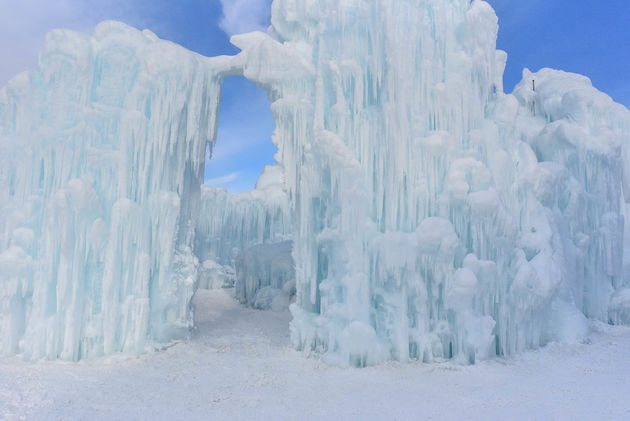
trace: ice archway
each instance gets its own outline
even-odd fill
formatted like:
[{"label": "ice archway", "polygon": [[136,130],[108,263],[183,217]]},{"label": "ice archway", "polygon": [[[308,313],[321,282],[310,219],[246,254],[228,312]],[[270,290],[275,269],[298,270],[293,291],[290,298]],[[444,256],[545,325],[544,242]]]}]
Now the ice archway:
[{"label": "ice archway", "polygon": [[141,352],[150,341],[163,342],[184,336],[191,325],[190,302],[198,276],[195,240],[203,199],[200,191],[206,142],[215,138],[221,79],[229,75],[243,75],[269,92],[276,128],[275,136],[293,239],[297,286],[291,331],[295,347],[322,353],[334,364],[371,365],[386,360],[458,358],[467,361],[508,354],[552,340],[578,339],[586,327],[585,316],[613,322],[628,322],[630,296],[623,258],[623,197],[630,197],[628,154],[630,112],[593,88],[586,77],[549,70],[528,73],[512,95],[504,95],[501,82],[506,54],[496,50],[497,18],[484,1],[275,0],[269,32],[234,36],[232,42],[243,51],[235,57],[205,58],[116,22],[101,23],[92,38],[67,31],[53,31],[47,38],[38,70],[18,76],[0,94],[0,215],[0,345],[3,352],[23,352],[27,357],[76,359],[115,352]]}]

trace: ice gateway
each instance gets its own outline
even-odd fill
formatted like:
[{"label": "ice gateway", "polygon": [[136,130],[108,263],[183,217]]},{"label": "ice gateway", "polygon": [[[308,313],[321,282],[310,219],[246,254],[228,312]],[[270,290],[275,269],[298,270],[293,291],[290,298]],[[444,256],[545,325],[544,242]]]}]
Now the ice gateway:
[{"label": "ice gateway", "polygon": [[[630,111],[595,89],[584,76],[546,69],[532,75],[528,70],[512,94],[503,93],[502,76],[508,55],[496,49],[497,17],[487,2],[464,0],[274,0],[270,30],[234,36],[231,41],[243,51],[235,56],[207,58],[117,22],[100,23],[92,37],[62,29],[49,32],[36,70],[17,75],[0,93],[0,353],[39,358],[75,360],[117,353],[142,353],[149,347],[185,337],[194,322],[190,302],[203,271],[207,279],[214,267],[229,267],[229,250],[292,239],[295,285],[291,338],[296,348],[319,353],[332,364],[364,366],[388,361],[455,359],[468,362],[536,347],[553,340],[578,340],[587,328],[587,317],[613,323],[630,323],[630,250],[623,222],[630,198]],[[276,125],[277,167],[267,169],[254,192],[237,198],[202,187],[206,147],[215,141],[223,78],[241,74],[268,92]],[[244,300],[257,289],[255,272],[244,281]]]}]

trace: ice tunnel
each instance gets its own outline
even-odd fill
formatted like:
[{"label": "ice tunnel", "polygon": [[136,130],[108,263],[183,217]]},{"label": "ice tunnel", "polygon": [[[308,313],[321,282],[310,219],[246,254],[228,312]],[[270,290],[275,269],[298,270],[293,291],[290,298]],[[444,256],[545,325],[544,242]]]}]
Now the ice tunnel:
[{"label": "ice tunnel", "polygon": [[[120,352],[141,353],[151,345],[184,338],[192,325],[190,300],[196,288],[212,284],[218,272],[234,264],[231,250],[255,248],[242,256],[243,279],[254,279],[274,261],[273,248],[291,239],[296,282],[290,335],[295,348],[320,354],[331,364],[365,366],[389,360],[430,362],[452,358],[464,362],[510,354],[557,340],[577,340],[586,332],[588,318],[617,323],[630,323],[630,264],[624,238],[624,217],[630,192],[630,111],[594,88],[586,77],[548,69],[524,75],[512,94],[503,93],[502,77],[507,55],[496,49],[497,17],[485,1],[453,0],[274,0],[270,30],[235,36],[231,40],[241,51],[237,56],[206,58],[120,23],[104,22],[91,37],[61,29],[48,34],[38,69],[16,76],[0,94],[0,351],[26,357],[75,360]],[[239,198],[203,187],[204,151],[216,136],[222,79],[241,74],[268,92],[276,126],[277,166],[266,168],[255,190]],[[248,305],[256,303],[256,282],[244,282],[238,294]],[[266,275],[270,286],[279,277],[269,268]]]}]

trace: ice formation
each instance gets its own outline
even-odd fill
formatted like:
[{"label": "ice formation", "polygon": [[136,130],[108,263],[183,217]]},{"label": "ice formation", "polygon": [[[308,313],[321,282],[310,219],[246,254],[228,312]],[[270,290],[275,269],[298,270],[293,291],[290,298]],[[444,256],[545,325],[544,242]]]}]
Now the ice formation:
[{"label": "ice formation", "polygon": [[0,291],[0,348],[3,353],[22,352],[27,359],[58,358],[72,360],[117,352],[143,352],[148,339],[163,343],[185,335],[193,322],[189,304],[196,282],[197,262],[191,249],[198,212],[207,140],[215,136],[220,89],[217,68],[222,59],[208,59],[161,40],[149,31],[141,32],[120,23],[108,22],[98,25],[93,37],[59,29],[47,35],[38,69],[16,76],[0,93]]},{"label": "ice formation", "polygon": [[243,303],[259,309],[271,309],[275,311],[287,310],[295,295],[295,269],[292,254],[292,241],[285,241],[278,243],[257,245],[244,251],[237,257],[235,291],[236,298]]},{"label": "ice formation", "polygon": [[289,240],[291,236],[291,229],[288,198],[283,189],[283,177],[282,168],[277,166],[266,166],[258,180],[254,191],[232,195],[222,188],[202,187],[201,194],[201,207],[196,227],[194,252],[201,263],[199,287],[210,289],[233,285],[236,278],[236,261],[239,254],[256,245],[276,243]]},{"label": "ice formation", "polygon": [[[220,270],[236,265],[234,248],[244,254],[243,299],[249,301],[265,246],[291,232],[296,288],[291,335],[296,348],[321,353],[327,361],[342,365],[371,365],[390,359],[430,361],[451,358],[466,362],[513,353],[555,340],[577,340],[585,333],[587,317],[617,323],[630,323],[630,250],[624,246],[624,217],[630,197],[630,111],[595,89],[585,77],[553,70],[527,71],[512,95],[504,94],[501,80],[507,54],[496,49],[497,19],[490,5],[480,0],[274,0],[270,30],[235,36],[231,40],[243,52],[233,57],[205,58],[118,23],[101,24],[92,38],[64,31],[50,33],[38,69],[15,78],[0,95],[0,350],[27,356],[72,359],[119,352],[141,352],[149,341],[162,342],[181,337],[192,323],[189,304],[202,265],[206,287]],[[267,91],[272,103],[279,170],[283,173],[284,191],[231,197],[221,190],[201,189],[206,142],[214,142],[222,78],[241,73]]]},{"label": "ice formation", "polygon": [[291,228],[288,198],[284,190],[283,169],[278,166],[266,166],[257,181],[255,189],[250,192],[233,195],[221,188],[202,187],[200,212],[195,234],[195,253],[200,262],[198,287],[209,289],[234,286],[236,298],[243,303],[258,309],[286,310],[295,294],[295,273],[292,255]]},{"label": "ice formation", "polygon": [[266,166],[258,179],[254,191],[232,195],[222,188],[202,187],[201,196],[201,207],[195,235],[195,253],[200,262],[198,287],[209,289],[234,286],[237,299],[247,305],[261,309],[286,310],[295,294],[295,271],[292,257],[291,228],[288,198],[284,190],[283,168],[277,166]]}]

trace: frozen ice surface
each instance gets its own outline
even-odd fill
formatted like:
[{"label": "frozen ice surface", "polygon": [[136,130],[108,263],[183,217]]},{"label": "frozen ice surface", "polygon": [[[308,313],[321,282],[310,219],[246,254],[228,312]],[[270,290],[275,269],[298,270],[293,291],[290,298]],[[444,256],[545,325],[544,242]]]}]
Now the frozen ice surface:
[{"label": "frozen ice surface", "polygon": [[611,297],[610,306],[610,321],[615,324],[630,324],[630,288],[623,288],[618,291]]},{"label": "frozen ice surface", "polygon": [[[195,230],[195,244],[194,251],[199,260],[204,262],[203,267],[217,267],[210,272],[204,271],[200,279],[199,288],[209,288],[234,285],[237,256],[246,250],[257,245],[277,243],[291,239],[291,229],[288,198],[283,189],[283,179],[282,168],[275,166],[266,166],[257,181],[255,189],[249,192],[232,195],[224,189],[204,186],[201,190],[201,207]],[[214,281],[206,281],[207,276],[213,277]],[[224,277],[225,283],[219,279]]]},{"label": "frozen ice surface", "polygon": [[328,362],[356,365],[374,364],[388,359],[433,361],[448,358],[472,362],[497,355],[507,355],[556,340],[577,340],[586,334],[586,317],[608,321],[611,294],[630,281],[623,276],[623,199],[628,193],[630,112],[597,90],[582,76],[546,69],[536,73],[524,72],[523,81],[511,96],[504,94],[501,81],[507,54],[496,50],[497,17],[484,1],[274,1],[270,35],[254,34],[233,37],[245,57],[245,76],[266,87],[272,98],[280,160],[285,169],[285,186],[291,202],[298,301],[293,305],[292,338],[296,348],[323,353]]},{"label": "frozen ice surface", "polygon": [[222,60],[205,58],[158,38],[149,31],[140,32],[121,23],[106,22],[99,25],[92,37],[59,29],[48,34],[39,61],[39,69],[16,76],[0,93],[0,329],[0,350],[4,353],[22,353],[27,359],[58,358],[73,360],[118,352],[143,353],[148,340],[166,342],[186,335],[193,322],[190,306],[197,275],[197,260],[191,249],[197,219],[207,140],[214,136],[219,99],[219,70]]},{"label": "frozen ice surface", "polygon": [[[235,268],[237,255],[257,245],[292,239],[296,289],[291,335],[295,348],[322,353],[326,361],[342,365],[370,365],[389,360],[476,362],[497,355],[507,355],[554,341],[575,341],[585,336],[588,318],[617,323],[628,322],[629,255],[624,239],[624,220],[630,199],[630,112],[593,87],[586,77],[548,69],[533,73],[527,70],[513,94],[504,94],[501,81],[507,54],[496,50],[497,18],[489,4],[478,0],[274,0],[270,30],[234,36],[231,41],[243,51],[234,57],[204,58],[143,32],[112,22],[100,25],[92,38],[65,31],[50,33],[38,69],[15,78],[0,94],[0,346],[4,353],[22,353],[28,358],[80,358],[117,352],[141,352],[149,341],[163,342],[183,336],[192,323],[189,304],[198,279],[214,285],[217,268]],[[239,73],[268,91],[276,126],[277,166],[265,171],[255,191],[234,197],[219,189],[201,188],[206,144],[214,142],[222,78]],[[261,289],[259,303],[273,301],[273,292]],[[245,291],[258,273],[244,276]]]},{"label": "frozen ice surface", "polygon": [[285,241],[279,243],[258,245],[245,250],[237,257],[236,266],[235,296],[240,301],[258,309],[271,309],[275,311],[287,310],[290,303],[295,297],[295,269],[292,254],[292,241]]}]

